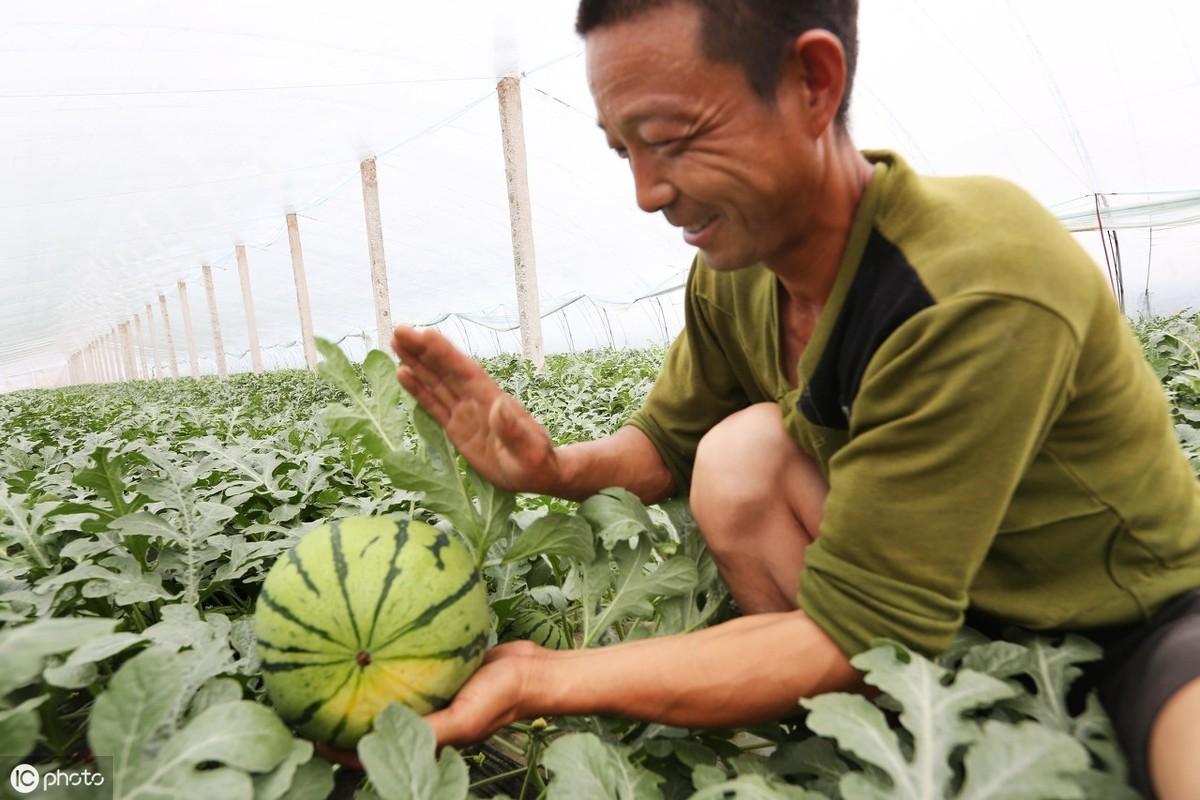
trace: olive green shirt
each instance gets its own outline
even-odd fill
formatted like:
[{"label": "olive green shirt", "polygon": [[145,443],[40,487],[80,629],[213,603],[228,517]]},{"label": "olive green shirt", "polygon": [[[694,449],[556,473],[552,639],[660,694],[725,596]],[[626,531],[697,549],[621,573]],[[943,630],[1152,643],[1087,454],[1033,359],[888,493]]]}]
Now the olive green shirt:
[{"label": "olive green shirt", "polygon": [[790,386],[780,363],[777,281],[764,266],[716,273],[698,256],[687,283],[685,324],[646,403],[629,421],[652,439],[682,492],[686,490],[699,438],[724,417],[754,402],[778,402],[787,431],[821,468],[830,485],[819,536],[807,550],[798,603],[847,655],[861,652],[876,637],[890,637],[931,655],[948,647],[968,608],[1032,629],[1087,628],[1127,623],[1146,617],[1168,598],[1200,584],[1200,484],[1177,443],[1163,391],[1095,263],[1049,213],[1018,188],[995,178],[921,178],[893,153],[867,153],[876,171],[860,203],[834,287],[798,366],[798,387]]}]

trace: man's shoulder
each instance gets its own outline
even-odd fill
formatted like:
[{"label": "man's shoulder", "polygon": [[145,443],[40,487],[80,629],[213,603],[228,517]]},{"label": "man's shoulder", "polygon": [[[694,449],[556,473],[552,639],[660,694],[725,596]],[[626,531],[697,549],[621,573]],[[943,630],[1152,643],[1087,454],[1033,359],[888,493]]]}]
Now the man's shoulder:
[{"label": "man's shoulder", "polygon": [[904,169],[892,187],[875,220],[876,232],[899,250],[937,303],[967,294],[991,294],[1031,302],[1054,310],[1078,328],[1099,304],[1110,298],[1099,267],[1052,213],[1021,188],[1004,179],[986,176],[950,177],[925,177]]}]

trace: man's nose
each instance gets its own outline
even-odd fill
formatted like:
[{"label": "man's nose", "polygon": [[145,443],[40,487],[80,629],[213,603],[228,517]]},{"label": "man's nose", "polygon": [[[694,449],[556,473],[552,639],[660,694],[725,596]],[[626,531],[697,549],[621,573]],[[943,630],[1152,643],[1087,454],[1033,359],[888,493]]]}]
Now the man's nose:
[{"label": "man's nose", "polygon": [[657,169],[653,159],[631,157],[630,162],[634,178],[637,204],[643,211],[654,213],[671,205],[675,197],[675,188],[662,174],[661,170]]}]

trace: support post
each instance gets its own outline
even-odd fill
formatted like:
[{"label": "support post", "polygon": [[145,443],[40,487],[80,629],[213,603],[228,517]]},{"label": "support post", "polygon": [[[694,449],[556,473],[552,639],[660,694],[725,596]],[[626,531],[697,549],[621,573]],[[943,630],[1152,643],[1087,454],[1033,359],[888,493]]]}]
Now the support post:
[{"label": "support post", "polygon": [[141,375],[144,380],[151,380],[151,375],[147,360],[144,342],[144,338],[140,314],[135,314],[133,318],[134,323],[135,343],[135,349],[137,353],[139,366],[141,371]]},{"label": "support post", "polygon": [[308,291],[304,268],[302,250],[296,213],[289,213],[286,217],[297,298],[305,358],[308,369],[315,372],[317,362]]},{"label": "support post", "polygon": [[150,378],[155,380],[161,376],[160,365],[157,349],[157,338],[154,329],[154,320],[152,304],[146,303],[145,309],[147,320],[147,330],[151,348],[152,368]]},{"label": "support post", "polygon": [[119,346],[119,341],[114,327],[110,331],[108,335],[110,344],[110,356],[112,363],[113,379],[115,384],[125,380]]},{"label": "support post", "polygon": [[176,352],[169,320],[169,316],[167,302],[164,294],[159,294],[160,309],[162,314],[166,340],[166,345],[168,357],[168,362],[172,378],[179,379],[179,372]]},{"label": "support post", "polygon": [[228,372],[220,326],[211,269],[210,265],[203,265],[202,270],[212,333],[214,350],[219,380],[224,381],[228,379]]},{"label": "support post", "polygon": [[199,368],[198,357],[186,285],[185,281],[178,281],[177,285],[185,330],[185,334],[189,357],[191,375],[194,379],[199,377]]},{"label": "support post", "polygon": [[124,367],[127,380],[131,381],[136,380],[140,377],[138,373],[136,361],[134,355],[133,344],[131,330],[131,325],[129,321],[124,321],[118,324],[118,332],[124,357]]},{"label": "support post", "polygon": [[519,79],[505,76],[497,85],[499,100],[505,169],[508,192],[516,288],[523,354],[539,369],[544,365],[544,358],[539,296],[533,238]]},{"label": "support post", "polygon": [[244,245],[240,244],[236,246],[236,256],[248,334],[250,351],[253,371],[257,374],[263,371],[262,357],[257,330],[255,311],[249,276],[249,269]]},{"label": "support post", "polygon": [[123,371],[123,358],[120,349],[120,342],[114,325],[110,330],[108,335],[110,343],[110,352],[113,363],[114,382],[121,382],[127,379]]},{"label": "support post", "polygon": [[374,157],[361,162],[360,168],[365,209],[369,257],[372,277],[372,286],[379,347],[386,352],[391,352],[392,321],[385,259],[376,162]]}]

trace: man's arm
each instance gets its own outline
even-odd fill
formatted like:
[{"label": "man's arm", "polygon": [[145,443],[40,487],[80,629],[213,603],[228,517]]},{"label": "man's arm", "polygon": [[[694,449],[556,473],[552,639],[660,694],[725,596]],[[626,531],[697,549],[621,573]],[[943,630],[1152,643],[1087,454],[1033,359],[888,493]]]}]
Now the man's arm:
[{"label": "man's arm", "polygon": [[600,714],[694,728],[741,727],[787,716],[797,710],[798,699],[832,691],[861,691],[861,675],[826,634],[801,611],[744,617],[697,632],[584,650],[550,651],[524,641],[493,648],[482,668],[465,685],[448,708],[426,716],[442,745],[476,742],[516,720],[546,716]]},{"label": "man's arm", "polygon": [[394,332],[393,347],[402,361],[397,379],[442,426],[453,444],[483,477],[505,490],[548,494],[569,499],[583,499],[611,485],[625,487],[649,503],[670,496],[674,482],[655,446],[642,431],[628,427],[602,440],[555,448],[544,428],[513,398],[505,393],[479,365],[457,349],[437,331],[398,326]]},{"label": "man's arm", "polygon": [[628,426],[603,439],[564,446],[556,449],[556,456],[560,466],[561,478],[559,485],[552,494],[566,499],[583,500],[605,488],[620,486],[634,493],[645,503],[650,504],[670,497],[674,491],[674,481],[657,449],[645,433],[636,428]]}]

